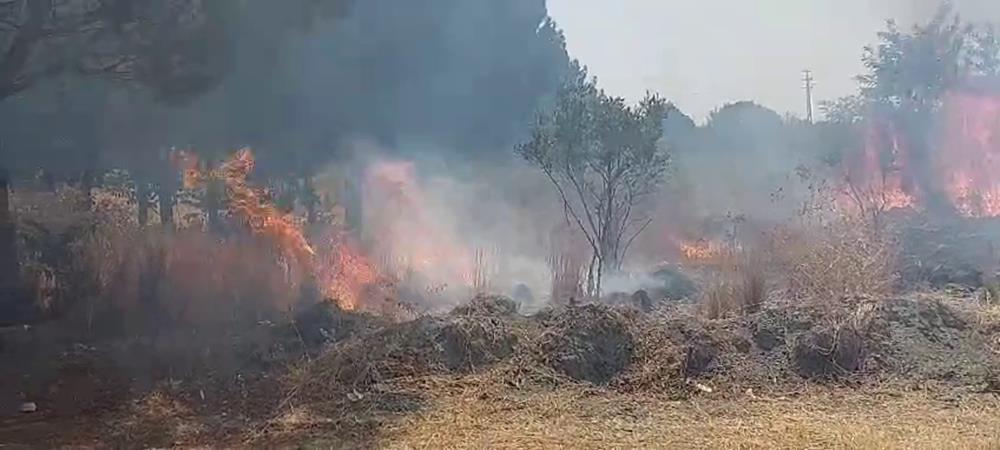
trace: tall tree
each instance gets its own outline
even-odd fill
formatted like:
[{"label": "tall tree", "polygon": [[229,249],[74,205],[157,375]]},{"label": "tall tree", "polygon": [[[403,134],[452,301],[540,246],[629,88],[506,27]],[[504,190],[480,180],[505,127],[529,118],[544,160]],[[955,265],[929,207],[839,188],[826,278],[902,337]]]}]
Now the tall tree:
[{"label": "tall tree", "polygon": [[657,96],[649,95],[636,106],[628,106],[623,99],[611,97],[596,88],[594,81],[586,79],[585,71],[580,70],[578,77],[559,91],[551,110],[540,115],[529,141],[518,146],[516,153],[543,171],[559,194],[568,220],[583,234],[591,248],[591,261],[588,271],[588,295],[600,296],[602,276],[608,272],[619,270],[632,242],[652,221],[639,210],[640,203],[660,185],[666,174],[669,158],[661,144],[667,103]]},{"label": "tall tree", "polygon": [[[933,135],[938,114],[944,103],[944,96],[949,90],[969,82],[973,77],[1000,75],[1000,46],[992,28],[961,22],[946,2],[928,23],[915,26],[910,32],[904,32],[892,21],[887,22],[887,29],[878,34],[879,45],[864,48],[863,63],[867,72],[857,77],[860,89],[859,96],[869,122],[880,125],[894,135],[880,150],[880,160],[893,160],[896,146],[906,146],[912,167],[905,182],[919,190],[930,208],[940,211],[951,211],[953,207],[934,172],[933,152]],[[844,103],[832,111],[841,114],[856,109]]]}]

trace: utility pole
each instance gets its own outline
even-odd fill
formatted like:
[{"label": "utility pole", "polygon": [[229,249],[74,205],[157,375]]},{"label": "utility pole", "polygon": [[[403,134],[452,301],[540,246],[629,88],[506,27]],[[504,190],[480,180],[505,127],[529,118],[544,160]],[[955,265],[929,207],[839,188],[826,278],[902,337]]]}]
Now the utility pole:
[{"label": "utility pole", "polygon": [[803,70],[803,77],[804,87],[806,94],[806,118],[809,124],[814,123],[813,110],[813,100],[812,93],[814,85],[814,79],[811,70]]}]

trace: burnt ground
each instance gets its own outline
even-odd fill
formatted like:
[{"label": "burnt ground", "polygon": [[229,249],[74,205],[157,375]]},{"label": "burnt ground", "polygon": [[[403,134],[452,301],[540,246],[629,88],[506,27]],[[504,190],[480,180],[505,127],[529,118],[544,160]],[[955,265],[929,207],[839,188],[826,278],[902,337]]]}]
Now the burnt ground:
[{"label": "burnt ground", "polygon": [[[401,433],[400,427],[436,411],[451,398],[518,399],[518,408],[565,391],[579,402],[616,396],[636,401],[647,398],[690,404],[757,397],[792,398],[815,389],[832,389],[839,392],[922,392],[934,398],[978,402],[1000,393],[1000,312],[969,297],[940,294],[915,294],[885,299],[852,298],[821,305],[768,304],[758,313],[717,320],[703,320],[688,306],[664,306],[652,312],[595,305],[566,306],[523,317],[503,298],[480,298],[450,314],[396,323],[320,306],[298,316],[295,324],[257,323],[192,339],[189,332],[145,338],[83,340],[59,334],[57,323],[2,330],[0,444],[13,448],[91,447],[296,446],[309,441],[336,447],[377,447]],[[23,402],[34,402],[38,411],[26,413],[18,411]]]}]

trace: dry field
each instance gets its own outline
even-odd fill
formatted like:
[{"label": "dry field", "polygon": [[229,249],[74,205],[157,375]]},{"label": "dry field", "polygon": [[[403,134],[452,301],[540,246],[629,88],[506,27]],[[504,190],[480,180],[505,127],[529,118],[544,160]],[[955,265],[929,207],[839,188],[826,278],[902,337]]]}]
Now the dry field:
[{"label": "dry field", "polygon": [[315,438],[304,448],[363,447],[430,449],[445,448],[698,448],[727,449],[1000,449],[1000,400],[993,396],[967,396],[951,398],[920,392],[812,388],[793,397],[768,397],[749,395],[728,399],[706,397],[679,401],[579,389],[566,389],[528,393],[485,393],[480,389],[461,390],[438,396],[424,412],[396,418],[375,435],[357,435],[344,441],[344,435]]}]

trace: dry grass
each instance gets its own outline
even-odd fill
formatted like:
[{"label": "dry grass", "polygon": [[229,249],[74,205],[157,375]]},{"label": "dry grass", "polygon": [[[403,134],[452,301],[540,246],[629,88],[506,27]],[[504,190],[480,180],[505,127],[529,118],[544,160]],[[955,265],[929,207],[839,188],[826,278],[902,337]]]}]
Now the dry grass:
[{"label": "dry grass", "polygon": [[688,401],[666,401],[644,396],[626,395],[574,388],[534,393],[470,390],[447,394],[435,399],[428,410],[389,425],[379,436],[378,445],[387,448],[629,448],[795,449],[818,448],[880,449],[896,448],[933,449],[1000,448],[1000,403],[994,398],[971,398],[956,403],[936,400],[926,394],[897,394],[815,391],[793,399],[781,398],[767,399],[749,396],[733,400],[705,398]]},{"label": "dry grass", "polygon": [[244,235],[216,237],[197,229],[165,230],[158,226],[140,227],[135,219],[135,202],[121,189],[111,188],[95,191],[92,204],[87,206],[84,195],[74,188],[61,188],[54,192],[21,192],[16,199],[17,214],[22,241],[22,262],[41,310],[68,317],[88,331],[133,326],[143,332],[150,322],[198,325],[230,322],[237,315],[278,314],[301,297],[299,289],[305,278],[303,270],[262,239]]},{"label": "dry grass", "polygon": [[768,290],[765,260],[759,253],[740,250],[732,250],[719,257],[719,270],[713,279],[709,281],[703,291],[699,300],[700,310],[705,317],[712,319],[717,319],[736,314],[752,313],[758,311],[766,299]]},{"label": "dry grass", "polygon": [[896,279],[894,251],[896,247],[893,236],[888,230],[875,228],[863,221],[845,216],[802,233],[780,232],[773,234],[772,254],[786,276],[788,292],[794,299],[824,303],[847,297],[862,295],[881,297],[892,293]]}]

